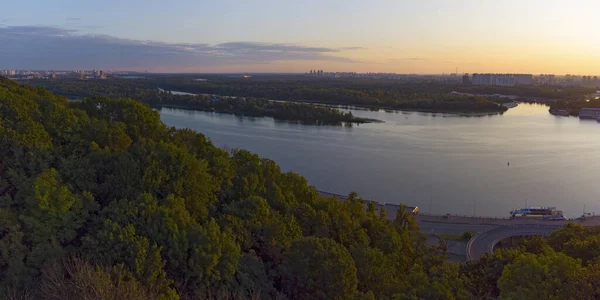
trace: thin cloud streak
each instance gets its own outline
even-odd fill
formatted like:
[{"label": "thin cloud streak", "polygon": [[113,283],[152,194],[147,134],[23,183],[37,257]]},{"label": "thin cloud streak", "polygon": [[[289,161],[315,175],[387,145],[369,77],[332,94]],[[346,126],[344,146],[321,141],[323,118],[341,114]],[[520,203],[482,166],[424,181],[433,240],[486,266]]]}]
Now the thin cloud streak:
[{"label": "thin cloud streak", "polygon": [[343,50],[347,50],[349,51],[358,50],[365,50],[368,48],[362,47],[343,47],[339,49]]},{"label": "thin cloud streak", "polygon": [[[213,67],[221,65],[266,64],[282,61],[296,61],[300,60],[313,61],[354,62],[356,61],[338,55],[343,51],[364,49],[359,47],[332,48],[322,47],[311,47],[294,44],[246,42],[231,42],[214,45],[199,43],[170,43],[119,38],[107,35],[95,34],[83,34],[79,30],[42,26],[12,26],[8,27],[0,27],[0,50],[3,54],[0,58],[0,65],[10,68],[27,69],[61,69],[90,68],[125,69],[174,69],[183,68],[188,69],[196,67],[200,70],[204,67]],[[76,23],[78,18],[67,18],[69,22]]]}]

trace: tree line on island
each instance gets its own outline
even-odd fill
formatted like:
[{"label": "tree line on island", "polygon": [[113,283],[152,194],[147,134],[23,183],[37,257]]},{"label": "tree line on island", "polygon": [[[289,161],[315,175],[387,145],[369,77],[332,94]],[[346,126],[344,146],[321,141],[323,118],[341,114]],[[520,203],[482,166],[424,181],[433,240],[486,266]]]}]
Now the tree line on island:
[{"label": "tree line on island", "polygon": [[[138,81],[151,86],[162,86],[167,89],[195,93],[204,93],[234,96],[251,96],[285,100],[306,101],[345,105],[351,105],[389,109],[413,109],[426,108],[440,111],[444,110],[470,112],[487,111],[502,112],[497,107],[487,106],[502,99],[483,96],[503,95],[532,100],[565,100],[582,99],[585,95],[595,92],[596,88],[573,86],[547,86],[543,85],[495,86],[472,85],[438,82],[425,77],[406,80],[343,78],[316,78],[288,75],[267,75],[253,76],[251,79],[219,75],[203,75],[207,81],[196,81],[196,75],[154,75]],[[454,102],[461,100],[467,103],[462,107],[453,107]],[[471,94],[474,96],[452,94],[452,92]],[[486,106],[481,106],[477,100],[484,102]],[[422,103],[428,101],[437,103]],[[440,103],[444,101],[451,101],[448,103]]]},{"label": "tree line on island", "polygon": [[[498,104],[515,100],[496,97],[494,95],[515,96],[517,101],[534,102],[542,101],[548,103],[553,108],[568,108],[573,115],[577,115],[581,107],[597,107],[584,102],[585,96],[596,92],[597,88],[576,86],[548,86],[544,85],[498,86],[470,85],[437,82],[425,79],[412,79],[411,81],[359,79],[346,78],[335,79],[310,78],[295,76],[260,76],[249,79],[213,75],[206,77],[210,80],[198,82],[194,76],[178,76],[151,76],[144,80],[146,83],[163,86],[169,89],[194,93],[209,93],[223,95],[243,95],[300,101],[306,100],[323,103],[369,107],[387,109],[414,110],[437,112],[459,112],[470,113],[505,112],[507,108]],[[462,93],[467,95],[456,94],[452,92]]]},{"label": "tree line on island", "polygon": [[318,125],[336,125],[377,122],[373,119],[357,117],[350,112],[344,112],[338,109],[312,104],[283,101],[271,101],[264,98],[224,97],[204,94],[198,95],[172,93],[158,88],[151,88],[137,85],[133,82],[121,79],[100,81],[93,81],[69,79],[53,81],[37,81],[29,82],[33,85],[45,87],[58,94],[74,98],[97,97],[132,98],[157,107],[168,107],[190,109],[252,117],[271,117],[277,120],[296,121],[303,124]]},{"label": "tree line on island", "polygon": [[[285,77],[281,79],[236,79],[215,77],[214,81],[197,81],[189,77],[151,77],[143,79],[127,79],[111,78],[107,80],[86,80],[70,79],[38,80],[30,81],[31,85],[44,87],[57,94],[73,97],[99,96],[135,98],[145,101],[144,94],[153,93],[155,88],[198,94],[253,98],[338,105],[347,105],[379,109],[388,109],[459,113],[503,113],[507,108],[484,97],[455,94],[442,90],[439,85],[423,84],[402,84],[372,81],[302,80]],[[167,106],[169,99],[163,99],[162,103]],[[150,92],[140,93],[145,89],[150,89]]]},{"label": "tree line on island", "polygon": [[446,243],[429,244],[409,212],[402,208],[392,221],[371,202],[366,202],[353,193],[344,201],[323,197],[300,176],[292,172],[282,172],[275,162],[240,149],[227,152],[217,148],[201,134],[190,130],[169,128],[161,122],[158,113],[139,101],[101,97],[72,101],[39,88],[18,85],[4,78],[0,78],[0,258],[0,296],[9,299],[418,299],[597,299],[600,295],[600,230],[570,225],[554,233],[546,240],[539,238],[529,240],[519,249],[502,251],[465,264],[446,261]]}]

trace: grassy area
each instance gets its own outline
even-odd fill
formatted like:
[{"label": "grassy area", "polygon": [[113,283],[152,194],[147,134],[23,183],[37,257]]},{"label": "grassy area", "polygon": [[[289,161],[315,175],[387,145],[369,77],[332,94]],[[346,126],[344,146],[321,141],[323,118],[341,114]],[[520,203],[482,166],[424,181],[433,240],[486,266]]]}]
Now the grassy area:
[{"label": "grassy area", "polygon": [[439,237],[445,240],[463,241],[463,239],[462,235],[452,234],[440,234]]},{"label": "grassy area", "polygon": [[439,237],[445,240],[462,241],[467,241],[471,239],[471,237],[475,235],[474,233],[470,232],[467,231],[460,235],[456,234],[440,234],[436,236],[440,236]]}]

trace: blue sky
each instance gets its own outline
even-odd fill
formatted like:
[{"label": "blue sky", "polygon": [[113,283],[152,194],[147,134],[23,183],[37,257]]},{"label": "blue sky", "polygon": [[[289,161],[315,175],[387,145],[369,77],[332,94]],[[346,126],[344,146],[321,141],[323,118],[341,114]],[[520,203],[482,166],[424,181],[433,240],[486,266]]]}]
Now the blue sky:
[{"label": "blue sky", "polygon": [[77,1],[34,1],[20,0],[3,3],[0,17],[0,68],[91,68],[202,72],[253,71],[304,72],[312,68],[340,71],[379,71],[405,73],[435,73],[450,72],[457,67],[466,72],[588,73],[600,68],[600,30],[596,20],[600,1],[584,0],[507,0],[501,1],[479,0],[436,0],[404,1],[400,0],[340,1],[327,0],[281,1],[262,0],[250,1],[131,0]]}]

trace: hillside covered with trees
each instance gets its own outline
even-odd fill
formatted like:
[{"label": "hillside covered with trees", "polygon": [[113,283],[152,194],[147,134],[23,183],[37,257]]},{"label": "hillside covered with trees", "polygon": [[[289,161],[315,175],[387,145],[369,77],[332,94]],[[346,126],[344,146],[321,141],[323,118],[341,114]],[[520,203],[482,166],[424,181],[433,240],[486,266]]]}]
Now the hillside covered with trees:
[{"label": "hillside covered with trees", "polygon": [[392,298],[396,295],[412,298],[434,298],[465,294],[456,265],[445,264],[442,250],[427,246],[411,217],[403,213],[394,223],[378,215],[372,205],[365,211],[363,201],[355,197],[345,202],[321,197],[303,178],[294,173],[282,173],[276,163],[243,150],[227,153],[215,147],[202,135],[192,131],[168,128],[161,122],[157,112],[135,100],[94,98],[72,102],[41,89],[20,86],[1,78],[0,85],[0,200],[0,220],[3,230],[0,235],[0,293],[11,295],[35,293],[35,298],[52,299],[89,298],[122,299],[354,299]]},{"label": "hillside covered with trees", "polygon": [[553,234],[548,240],[534,239],[518,250],[506,250],[463,264],[446,262],[444,244],[429,246],[411,215],[401,208],[395,220],[389,220],[369,203],[352,194],[347,201],[321,197],[305,178],[291,172],[283,173],[275,163],[244,150],[222,151],[199,133],[165,127],[156,111],[138,101],[127,99],[91,98],[70,102],[43,89],[21,86],[0,77],[0,297],[11,299],[491,299],[597,299],[600,295],[600,235],[597,229],[568,226]]}]

